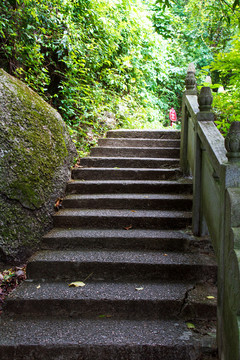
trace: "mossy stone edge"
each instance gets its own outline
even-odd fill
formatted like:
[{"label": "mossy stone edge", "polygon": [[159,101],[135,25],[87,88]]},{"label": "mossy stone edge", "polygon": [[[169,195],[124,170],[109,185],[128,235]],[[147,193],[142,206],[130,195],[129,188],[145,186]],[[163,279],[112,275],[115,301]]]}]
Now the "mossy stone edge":
[{"label": "mossy stone edge", "polygon": [[0,261],[7,260],[22,261],[37,248],[44,232],[51,227],[54,200],[63,195],[70,172],[70,167],[73,159],[76,154],[76,149],[70,137],[66,126],[59,113],[48,104],[36,93],[19,80],[7,74],[4,70],[0,69],[0,173]]}]

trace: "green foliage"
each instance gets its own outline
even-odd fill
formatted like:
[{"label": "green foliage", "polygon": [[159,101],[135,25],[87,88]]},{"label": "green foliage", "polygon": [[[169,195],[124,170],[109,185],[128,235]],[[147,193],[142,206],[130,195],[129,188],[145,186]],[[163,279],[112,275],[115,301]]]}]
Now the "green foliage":
[{"label": "green foliage", "polygon": [[240,121],[240,40],[239,35],[235,35],[231,44],[231,48],[227,52],[216,54],[214,61],[211,66],[211,71],[217,72],[219,79],[226,89],[225,91],[219,93],[214,96],[214,105],[215,111],[217,115],[217,120],[216,122],[217,126],[224,135],[226,135],[230,126],[233,121]]},{"label": "green foliage", "polygon": [[170,85],[173,89],[175,84],[179,84],[181,77],[181,68],[186,68],[190,62],[194,62],[198,71],[198,75],[204,80],[203,76],[211,75],[215,89],[219,87],[220,82],[226,89],[225,93],[214,94],[214,108],[217,120],[216,124],[222,133],[226,134],[229,127],[232,121],[240,120],[239,113],[240,57],[239,22],[240,16],[239,5],[239,1],[211,0],[207,1],[199,0],[176,0],[172,1],[158,0],[153,8],[153,21],[157,32],[162,35],[164,39],[170,40],[173,55],[171,60],[167,59],[178,71],[172,76],[168,76],[168,81],[171,81]]},{"label": "green foliage", "polygon": [[[233,11],[235,11],[240,5],[240,0],[229,1],[223,0],[219,0],[218,3],[225,6],[225,7],[229,8]],[[172,7],[174,3],[175,4],[178,3],[178,0],[156,0],[156,3],[160,5],[163,9]]]},{"label": "green foliage", "polygon": [[[141,0],[50,0],[18,0],[14,1],[0,0],[1,5],[0,36],[0,65],[9,72],[19,77],[40,94],[52,105],[58,109],[66,122],[78,147],[82,148],[94,144],[99,133],[104,133],[109,126],[134,126],[134,119],[138,116],[138,126],[145,126],[146,119],[150,126],[164,118],[162,111],[167,111],[169,107],[167,103],[172,96],[176,97],[175,90],[180,92],[179,85],[165,87],[164,83],[169,75],[169,70],[164,63],[164,56],[169,54],[164,49],[165,44],[161,37],[154,32],[146,7]],[[110,125],[106,119],[105,113],[115,113],[115,122]]]},{"label": "green foliage", "polygon": [[[156,0],[81,0],[0,0],[0,66],[12,74],[16,75],[34,89],[59,111],[68,125],[73,138],[79,149],[85,151],[97,141],[97,137],[112,127],[157,127],[169,125],[168,114],[169,109],[174,106],[179,113],[187,66],[190,62],[194,62],[198,71],[207,66],[213,76],[213,80],[228,86],[227,93],[216,98],[215,104],[224,111],[223,97],[234,93],[234,99],[238,99],[235,69],[240,69],[236,53],[240,50],[230,41],[236,34],[239,23],[239,0],[226,1],[222,0]],[[237,114],[227,114],[231,119]]]}]

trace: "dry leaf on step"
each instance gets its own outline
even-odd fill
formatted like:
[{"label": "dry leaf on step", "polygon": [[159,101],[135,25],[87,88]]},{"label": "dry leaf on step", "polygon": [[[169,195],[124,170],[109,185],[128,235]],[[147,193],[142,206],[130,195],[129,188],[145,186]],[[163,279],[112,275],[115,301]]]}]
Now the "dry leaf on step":
[{"label": "dry leaf on step", "polygon": [[126,227],[124,227],[125,230],[129,230],[134,226],[130,225]]},{"label": "dry leaf on step", "polygon": [[85,283],[80,281],[75,281],[77,282],[73,282],[69,284],[69,287],[84,287],[86,284]]}]

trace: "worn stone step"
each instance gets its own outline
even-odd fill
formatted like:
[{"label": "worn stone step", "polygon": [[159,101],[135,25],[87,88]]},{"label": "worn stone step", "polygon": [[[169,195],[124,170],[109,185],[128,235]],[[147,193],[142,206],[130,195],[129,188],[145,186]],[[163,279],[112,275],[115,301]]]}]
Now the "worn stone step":
[{"label": "worn stone step", "polygon": [[152,251],[146,250],[142,251],[100,250],[61,250],[49,251],[45,250],[39,252],[32,256],[27,266],[27,277],[30,279],[42,280],[40,279],[55,280],[61,280],[82,281],[91,275],[91,280],[113,281],[121,281],[164,280],[177,281],[179,280],[190,281],[194,279],[194,281],[212,279],[216,280],[216,265],[214,259],[210,256],[204,254],[171,252]]},{"label": "worn stone step", "polygon": [[189,180],[181,179],[177,181],[170,181],[138,180],[98,180],[92,181],[88,180],[84,181],[80,180],[73,180],[68,182],[66,190],[68,194],[74,194],[78,193],[85,194],[100,194],[98,193],[106,194],[113,193],[117,194],[122,193],[147,193],[151,194],[152,193],[156,194],[161,193],[176,193],[174,194],[183,193],[192,193],[192,182]]},{"label": "worn stone step", "polygon": [[[36,318],[27,320],[15,318],[11,321],[6,317],[1,321],[0,334],[0,360],[58,360],[62,359],[67,360],[108,360],[112,359],[121,360],[144,360],[148,359],[181,360],[203,359],[203,354],[216,352],[216,347],[213,324],[209,322],[207,331],[204,328],[204,324],[195,322],[198,333],[188,329],[184,320],[147,320],[115,320],[110,318],[96,319],[60,319]],[[212,336],[204,334],[212,332]]]},{"label": "worn stone step", "polygon": [[98,146],[91,149],[90,156],[97,157],[102,157],[107,156],[110,154],[115,157],[133,157],[140,158],[138,157],[149,158],[179,158],[180,154],[180,149],[176,148],[161,148],[163,147],[158,148],[152,147],[148,148],[144,147],[115,147],[111,148],[107,147],[102,147]]},{"label": "worn stone step", "polygon": [[153,250],[176,251],[184,251],[195,239],[186,233],[179,231],[139,229],[132,229],[128,230],[124,229],[92,229],[74,228],[70,229],[58,228],[54,228],[42,238],[42,249],[74,249],[85,248],[93,249],[91,248],[100,249],[102,248],[107,249],[142,249]]},{"label": "worn stone step", "polygon": [[166,148],[168,147],[179,148],[180,146],[180,139],[159,139],[161,140],[155,139],[144,139],[138,138],[140,139],[128,138],[104,138],[98,140],[98,145],[100,146],[115,147],[113,146],[120,147],[162,147]]},{"label": "worn stone step", "polygon": [[153,139],[180,139],[180,131],[170,130],[111,130],[107,132],[107,137],[114,138],[134,138]]},{"label": "worn stone step", "polygon": [[186,227],[191,225],[192,217],[192,213],[188,211],[170,211],[150,210],[106,209],[62,209],[54,215],[53,220],[54,226],[59,227],[84,227],[89,228],[93,227],[104,228],[122,228],[127,227],[153,229],[185,229]]},{"label": "worn stone step", "polygon": [[178,210],[191,211],[192,207],[192,195],[186,194],[150,194],[87,194],[86,195],[80,194],[74,194],[68,195],[63,199],[62,206],[64,208],[76,208],[115,209],[137,209],[142,210],[147,209],[152,210],[150,209],[164,210],[168,209],[173,210]]},{"label": "worn stone step", "polygon": [[[153,282],[134,282],[130,283],[114,282],[92,282],[87,279],[84,287],[69,287],[69,282],[46,282],[26,281],[19,287],[17,292],[14,292],[9,295],[4,308],[4,313],[11,316],[17,315],[25,317],[38,316],[97,318],[107,314],[110,318],[127,319],[163,319],[168,317],[169,319],[185,317],[187,319],[216,319],[216,287],[207,285],[196,285],[193,283],[177,282],[179,283]],[[210,294],[215,299],[207,299]]]},{"label": "worn stone step", "polygon": [[108,167],[112,168],[116,167],[123,168],[164,168],[168,169],[169,168],[175,168],[179,166],[179,158],[175,159],[169,158],[145,158],[141,157],[137,158],[129,157],[110,157],[112,156],[104,157],[95,157],[88,157],[80,159],[80,165],[86,167]]},{"label": "worn stone step", "polygon": [[91,180],[155,180],[174,179],[178,179],[180,176],[180,168],[172,169],[163,169],[125,168],[121,168],[115,167],[117,168],[76,168],[72,169],[72,179]]}]

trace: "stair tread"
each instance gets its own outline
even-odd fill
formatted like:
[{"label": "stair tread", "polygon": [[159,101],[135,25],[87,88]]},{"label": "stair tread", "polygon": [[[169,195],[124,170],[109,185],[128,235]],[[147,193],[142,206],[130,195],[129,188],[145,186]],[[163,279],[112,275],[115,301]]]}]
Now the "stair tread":
[{"label": "stair tread", "polygon": [[139,237],[148,239],[151,238],[158,239],[163,237],[166,238],[175,238],[179,239],[186,238],[191,238],[191,236],[180,230],[176,231],[172,230],[162,230],[140,229],[131,229],[131,231],[127,231],[124,229],[92,229],[76,228],[70,229],[58,228],[54,228],[48,233],[43,238],[64,237],[81,237],[85,238],[86,237],[101,238],[101,237],[105,238],[109,238],[116,237],[125,239],[130,238],[128,239]]},{"label": "stair tread", "polygon": [[138,184],[149,185],[153,184],[156,185],[163,184],[163,185],[167,184],[174,185],[178,185],[185,184],[192,185],[192,181],[189,179],[168,180],[79,180],[75,179],[77,180],[71,180],[70,179],[69,184],[75,183],[76,184],[97,184],[95,185],[102,184]]},{"label": "stair tread", "polygon": [[117,156],[113,157],[99,156],[93,157],[95,156],[91,156],[80,159],[80,164],[88,167],[112,167],[110,168],[117,167],[138,167],[151,168],[155,167],[160,168],[169,168],[174,167],[179,165],[180,159],[178,158],[163,158],[157,157],[159,158],[139,157],[127,157]]},{"label": "stair tread", "polygon": [[156,150],[178,150],[178,148],[172,147],[157,146],[153,147],[145,147],[135,146],[131,147],[125,146],[111,146],[110,148],[106,146],[102,145],[100,146],[96,146],[91,149],[107,149],[105,150],[111,151],[111,149],[117,149],[121,150],[125,149],[134,150],[147,150],[151,151]]},{"label": "stair tread", "polygon": [[99,217],[107,217],[132,218],[147,218],[151,217],[152,218],[159,218],[157,217],[165,218],[169,218],[173,217],[180,218],[191,218],[193,214],[189,211],[169,210],[168,211],[162,210],[144,210],[112,209],[92,209],[72,208],[74,209],[68,208],[70,209],[62,209],[56,213],[55,212],[55,217],[67,216],[78,217],[85,217],[89,216],[94,217],[92,216]]},{"label": "stair tread", "polygon": [[176,179],[180,177],[180,169],[176,167],[170,169],[164,168],[137,168],[111,167],[107,168],[97,167],[89,168],[84,167],[80,168],[74,168],[72,171],[72,179],[88,179],[92,180],[96,179],[105,179],[109,180],[114,178],[119,180],[121,179],[125,180],[130,179],[144,179],[148,180],[153,179],[169,179],[173,178]]},{"label": "stair tread", "polygon": [[[122,141],[127,140],[132,141],[130,140],[135,140],[152,141],[166,141],[164,142],[173,141],[180,142],[180,138],[174,138],[170,139],[166,138],[158,138],[160,139],[154,138],[143,138],[145,137],[131,138],[133,139],[126,137],[127,138],[122,137],[120,138],[116,138],[108,136],[108,137],[98,139],[101,140],[118,140]],[[172,133],[171,130],[170,133]],[[122,130],[121,131],[122,133]]]},{"label": "stair tread", "polygon": [[90,228],[90,229],[78,227],[74,228],[65,228],[57,227],[53,229],[43,237],[42,249],[80,249],[84,248],[93,249],[142,249],[171,251],[183,251],[196,242],[194,237],[181,230],[157,230],[132,228],[130,232],[123,228],[122,229]]},{"label": "stair tread", "polygon": [[[117,282],[92,282],[87,279],[85,287],[69,287],[69,282],[50,282],[26,281],[19,287],[17,292],[12,292],[8,297],[8,301],[29,300],[39,300],[50,299],[51,301],[58,300],[65,300],[69,299],[76,300],[100,300],[104,301],[109,300],[121,301],[136,300],[136,301],[143,300],[155,301],[172,300],[184,302],[187,293],[195,290],[195,284],[192,282],[155,282],[137,281],[129,283]],[[216,305],[216,299],[207,299],[207,296],[212,295],[216,296],[216,287],[205,284],[197,287],[193,301],[198,302],[202,302],[206,304]],[[138,291],[139,287],[143,289]]]},{"label": "stair tread", "polygon": [[163,145],[163,147],[169,147],[167,146],[179,148],[180,146],[180,139],[157,139],[137,138],[113,138],[107,137],[109,138],[99,139],[97,143],[101,146],[111,147],[113,144],[119,146],[138,147],[139,145],[143,147],[158,147]]},{"label": "stair tread", "polygon": [[152,158],[175,158],[179,157],[180,152],[180,148],[166,147],[122,147],[112,146],[111,148],[102,146],[98,146],[91,149],[90,156],[100,157],[108,155],[111,151],[111,156],[120,157],[124,156],[136,158],[141,158],[139,157],[147,158],[145,157]]},{"label": "stair tread", "polygon": [[[44,347],[64,346],[68,347],[86,345],[91,346],[96,345],[135,346],[139,347],[148,345],[153,346],[173,346],[177,352],[176,346],[185,346],[196,344],[201,345],[204,336],[197,335],[192,331],[188,329],[185,322],[180,320],[153,320],[145,321],[137,320],[89,319],[73,319],[35,318],[26,320],[16,317],[11,321],[7,318],[2,319],[0,330],[0,346],[14,346],[25,345],[32,346],[40,345]],[[186,359],[186,354],[181,355],[183,349],[180,347],[178,359]],[[213,339],[210,347],[215,343]]]},{"label": "stair tread", "polygon": [[64,199],[144,199],[149,200],[154,199],[158,200],[163,199],[172,199],[170,200],[179,199],[192,199],[192,195],[190,194],[163,194],[135,193],[127,193],[129,194],[123,193],[116,194],[112,193],[107,193],[109,194],[69,194],[64,197]]},{"label": "stair tread", "polygon": [[113,138],[117,137],[117,138],[121,137],[134,138],[142,138],[157,139],[168,138],[170,139],[175,138],[179,139],[180,137],[180,131],[170,130],[134,130],[136,129],[130,130],[126,129],[122,129],[120,130],[112,130],[108,131],[107,136],[107,138]]},{"label": "stair tread", "polygon": [[128,157],[122,156],[118,156],[120,157],[114,156],[97,156],[99,157],[93,156],[88,156],[90,157],[81,158],[80,163],[81,165],[81,160],[85,159],[104,160],[114,160],[119,161],[124,160],[129,161],[127,160],[138,161],[143,161],[141,162],[148,161],[154,161],[171,162],[175,162],[180,160],[179,158],[175,158],[169,157],[171,158],[151,157],[134,157],[126,156]]},{"label": "stair tread", "polygon": [[170,171],[172,172],[180,170],[180,168],[179,167],[167,169],[165,168],[148,168],[140,167],[142,168],[120,167],[115,167],[111,168],[103,167],[93,167],[89,168],[85,167],[79,168],[73,168],[73,171],[80,171],[82,170],[91,172],[96,171],[104,171],[108,172],[110,171],[114,171],[118,172],[121,171],[128,172],[126,171],[143,172],[157,172],[155,173],[162,172]]},{"label": "stair tread", "polygon": [[36,262],[40,261],[49,262],[64,262],[79,263],[83,262],[88,263],[108,263],[151,264],[172,265],[170,264],[183,265],[191,265],[216,266],[216,262],[211,255],[202,254],[196,253],[168,252],[144,250],[141,251],[137,250],[132,251],[130,250],[84,250],[48,250],[40,251],[31,257],[30,262]]},{"label": "stair tread", "polygon": [[173,129],[160,129],[162,130],[152,129],[141,130],[135,129],[112,129],[114,130],[109,130],[107,134],[122,133],[137,133],[141,134],[148,133],[154,133],[158,134],[167,133],[180,134],[180,130]]}]

